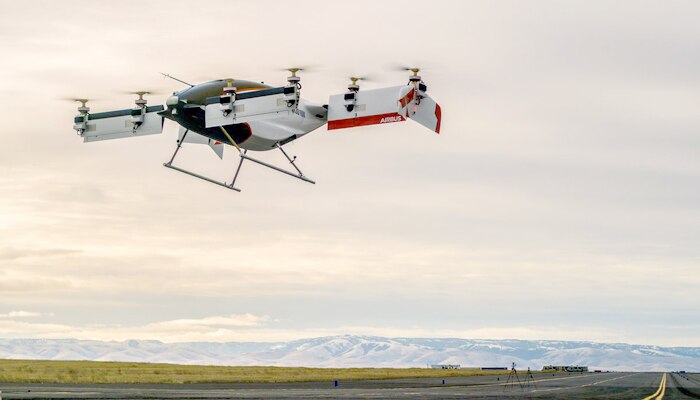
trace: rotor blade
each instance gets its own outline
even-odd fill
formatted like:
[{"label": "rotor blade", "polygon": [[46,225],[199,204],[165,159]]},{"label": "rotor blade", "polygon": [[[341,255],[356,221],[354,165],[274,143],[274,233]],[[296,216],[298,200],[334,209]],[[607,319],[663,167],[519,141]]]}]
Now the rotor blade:
[{"label": "rotor blade", "polygon": [[387,69],[395,71],[409,71],[411,67],[408,66],[403,64],[397,63],[392,63],[387,65]]},{"label": "rotor blade", "polygon": [[366,82],[371,82],[376,81],[375,78],[370,75],[361,75],[363,76],[357,75],[353,75],[355,76],[351,76],[347,77],[347,79],[352,80],[354,80]]},{"label": "rotor blade", "polygon": [[290,71],[294,69],[298,72],[311,72],[315,70],[315,67],[310,65],[297,65],[289,67],[277,69],[280,71]]},{"label": "rotor blade", "polygon": [[158,95],[165,94],[166,92],[162,90],[159,89],[155,90],[147,90],[143,89],[145,90],[131,91],[120,91],[121,94],[142,95],[140,94],[147,95]]},{"label": "rotor blade", "polygon": [[68,97],[59,97],[54,99],[56,99],[56,100],[72,102],[94,102],[99,100],[100,99],[90,98]]},{"label": "rotor blade", "polygon": [[412,71],[416,69],[421,72],[424,68],[414,65],[411,66],[399,63],[392,63],[387,65],[387,69],[395,71]]}]

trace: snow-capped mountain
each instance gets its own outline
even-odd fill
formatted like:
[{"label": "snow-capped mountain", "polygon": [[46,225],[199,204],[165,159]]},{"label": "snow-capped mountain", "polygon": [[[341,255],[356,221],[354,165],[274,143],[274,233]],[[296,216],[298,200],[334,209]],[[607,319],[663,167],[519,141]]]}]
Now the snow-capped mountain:
[{"label": "snow-capped mountain", "polygon": [[586,365],[593,369],[639,371],[683,370],[700,371],[700,348],[686,347],[664,347],[639,345],[560,341],[390,338],[363,336],[333,336],[273,343],[239,342],[217,343],[196,342],[188,343],[164,343],[157,341],[131,340],[123,342],[64,339],[60,340],[34,339],[0,339],[0,358],[17,359],[132,361],[211,365],[254,365],[332,367],[424,367],[428,364],[460,364],[465,367],[509,366],[512,361],[524,368],[538,369],[547,364],[564,365]]}]

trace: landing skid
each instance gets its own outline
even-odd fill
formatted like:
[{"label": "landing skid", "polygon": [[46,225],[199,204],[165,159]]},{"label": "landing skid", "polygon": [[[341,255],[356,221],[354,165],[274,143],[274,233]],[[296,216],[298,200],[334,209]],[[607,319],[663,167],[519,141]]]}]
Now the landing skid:
[{"label": "landing skid", "polygon": [[207,177],[187,170],[174,166],[168,163],[164,163],[163,166],[186,174],[218,185],[241,193],[241,189],[237,188],[233,186],[234,182],[230,184],[226,184],[226,182],[221,182]]},{"label": "landing skid", "polygon": [[248,150],[244,150],[239,147],[224,128],[220,127],[221,130],[230,141],[239,151],[240,160],[234,176],[232,182],[228,184],[182,168],[172,165],[173,162],[180,149],[189,130],[185,131],[184,135],[178,142],[178,144],[169,162],[162,164],[166,167],[206,181],[241,193],[241,189],[234,187],[235,183],[239,175],[244,160],[248,160],[261,165],[309,183],[315,184],[315,182],[305,176],[295,163],[297,157],[290,158],[279,143],[274,144],[289,161],[298,173],[291,172],[284,169],[246,155]]},{"label": "landing skid", "polygon": [[303,175],[302,171],[297,167],[295,163],[296,157],[290,158],[279,143],[276,143],[276,147],[280,150],[289,161],[296,170],[297,174],[267,163],[248,156],[244,152],[240,154],[241,160],[246,159],[272,169],[296,178],[309,183],[315,184],[316,182],[310,179]]}]

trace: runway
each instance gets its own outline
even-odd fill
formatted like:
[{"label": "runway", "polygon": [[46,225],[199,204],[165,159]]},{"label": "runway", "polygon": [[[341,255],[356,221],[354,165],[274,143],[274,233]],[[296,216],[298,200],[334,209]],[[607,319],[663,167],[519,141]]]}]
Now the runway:
[{"label": "runway", "polygon": [[0,384],[3,399],[207,399],[265,399],[274,398],[289,399],[293,398],[318,399],[398,399],[421,398],[450,399],[605,399],[700,399],[700,374],[650,373],[586,373],[572,374],[537,375],[534,381],[525,381],[521,375],[521,384],[506,384],[507,375],[474,377],[450,378],[443,383],[441,379],[415,379],[356,381],[341,381],[336,388],[333,382],[262,384],[132,385]]}]

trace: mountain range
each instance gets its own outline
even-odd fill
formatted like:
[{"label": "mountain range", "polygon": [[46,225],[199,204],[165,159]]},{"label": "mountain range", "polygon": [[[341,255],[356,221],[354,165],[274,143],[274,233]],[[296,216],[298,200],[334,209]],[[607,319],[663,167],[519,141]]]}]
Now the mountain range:
[{"label": "mountain range", "polygon": [[635,371],[653,371],[676,370],[700,371],[700,347],[665,347],[630,344],[540,340],[499,340],[428,338],[398,338],[346,335],[296,340],[287,342],[237,342],[215,343],[206,342],[166,343],[150,340],[104,341],[65,339],[0,339],[0,358],[11,359],[80,360],[147,362],[209,365],[252,365],[330,367],[425,367],[429,364],[459,364],[463,367],[509,367],[513,361],[521,368],[539,369],[544,365],[587,365],[591,369]]}]

